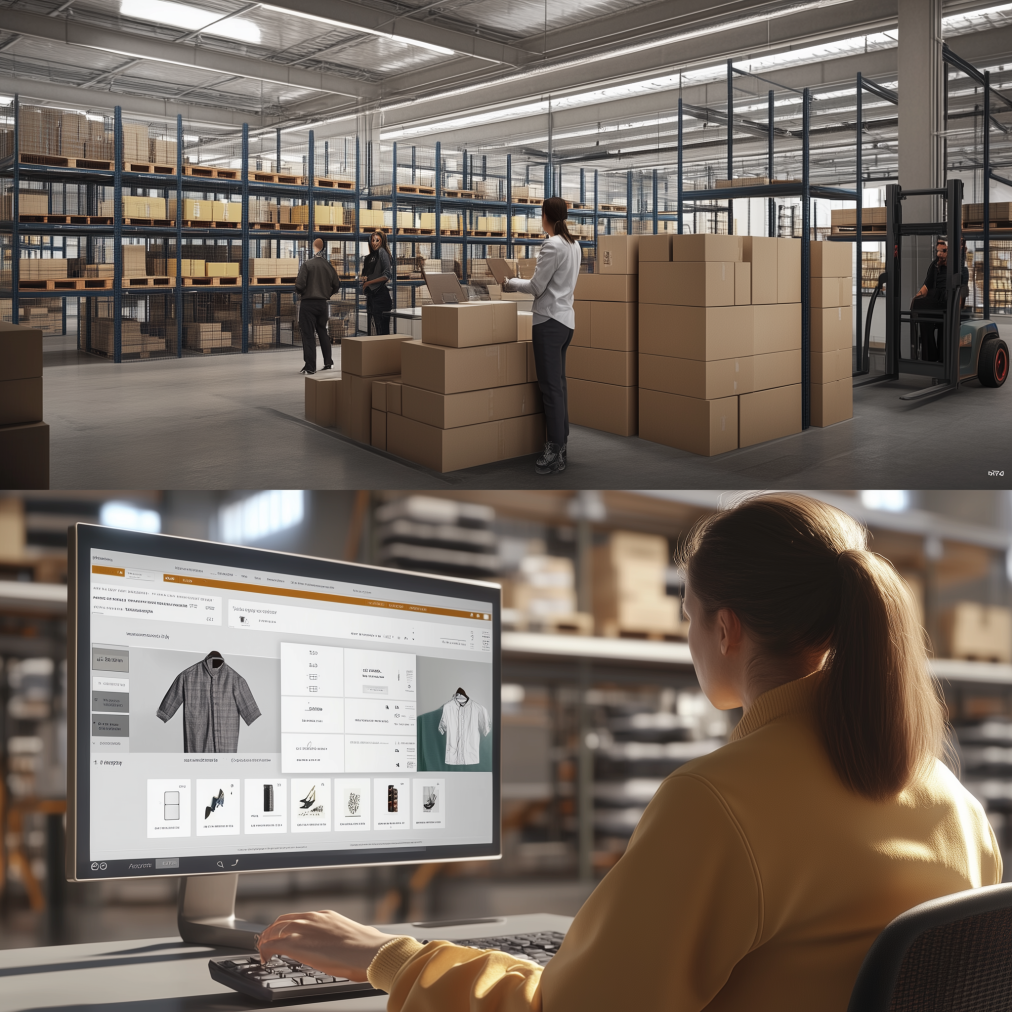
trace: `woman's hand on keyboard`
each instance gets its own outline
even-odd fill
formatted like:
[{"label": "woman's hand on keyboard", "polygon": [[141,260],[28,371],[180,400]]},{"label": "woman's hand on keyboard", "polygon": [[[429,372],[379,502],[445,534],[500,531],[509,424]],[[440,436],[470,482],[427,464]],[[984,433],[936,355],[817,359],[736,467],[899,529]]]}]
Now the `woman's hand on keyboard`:
[{"label": "woman's hand on keyboard", "polygon": [[395,937],[370,926],[360,924],[332,910],[282,914],[259,936],[258,949],[263,962],[275,955],[287,956],[326,973],[356,981],[366,981],[368,967],[381,947]]}]

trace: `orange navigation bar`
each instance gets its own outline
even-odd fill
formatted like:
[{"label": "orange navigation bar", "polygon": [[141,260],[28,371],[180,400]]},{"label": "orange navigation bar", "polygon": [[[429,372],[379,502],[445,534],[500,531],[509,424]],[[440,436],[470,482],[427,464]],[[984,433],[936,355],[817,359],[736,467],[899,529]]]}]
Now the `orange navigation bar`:
[{"label": "orange navigation bar", "polygon": [[125,577],[125,570],[120,568],[93,565],[92,570],[93,574],[114,576],[121,577]]}]

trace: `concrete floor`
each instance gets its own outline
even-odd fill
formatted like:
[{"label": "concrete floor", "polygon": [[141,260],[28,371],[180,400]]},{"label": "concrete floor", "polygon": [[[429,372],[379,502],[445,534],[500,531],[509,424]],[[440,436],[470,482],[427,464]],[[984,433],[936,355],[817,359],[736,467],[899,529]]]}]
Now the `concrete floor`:
[{"label": "concrete floor", "polygon": [[304,420],[301,353],[294,350],[113,364],[66,347],[70,340],[47,342],[45,370],[45,417],[51,427],[51,484],[53,488],[234,488],[281,487],[398,489],[563,487],[567,488],[766,487],[1012,488],[1012,382],[997,391],[972,382],[955,394],[924,405],[907,405],[898,395],[924,383],[914,378],[854,391],[854,419],[708,459],[646,441],[574,426],[569,441],[569,467],[563,475],[544,478],[533,473],[533,456],[442,475],[361,445]]}]

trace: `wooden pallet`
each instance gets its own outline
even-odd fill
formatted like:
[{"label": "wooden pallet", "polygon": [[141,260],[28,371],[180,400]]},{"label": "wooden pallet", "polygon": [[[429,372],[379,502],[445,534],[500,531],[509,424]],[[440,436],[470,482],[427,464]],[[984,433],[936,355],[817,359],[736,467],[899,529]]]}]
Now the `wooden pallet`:
[{"label": "wooden pallet", "polygon": [[283,175],[255,170],[248,173],[248,177],[251,182],[269,183],[274,184],[281,182],[289,183],[299,177]]},{"label": "wooden pallet", "polygon": [[250,279],[250,285],[290,285],[294,284],[296,280],[296,276],[287,276],[267,277],[257,276]]},{"label": "wooden pallet", "polygon": [[316,225],[314,224],[314,231],[317,232],[342,233],[351,233],[353,230],[353,226],[347,225],[320,224]]},{"label": "wooden pallet", "polygon": [[473,236],[478,237],[505,238],[506,234],[505,231],[490,231],[474,230],[469,233]]},{"label": "wooden pallet", "polygon": [[433,229],[421,228],[417,227],[399,227],[397,230],[397,234],[404,235],[433,235],[436,231]]},{"label": "wooden pallet", "polygon": [[627,209],[626,205],[606,203],[601,203],[597,206],[599,211],[627,213]]},{"label": "wooden pallet", "polygon": [[306,229],[306,225],[295,223],[282,222],[277,224],[280,231],[302,231]]},{"label": "wooden pallet", "polygon": [[[886,235],[888,226],[884,224],[867,224],[862,226],[862,235],[867,236]],[[857,231],[857,225],[833,225],[831,231],[831,235],[836,235],[852,237],[856,237]]]},{"label": "wooden pallet", "polygon": [[173,176],[177,173],[174,166],[168,166],[161,164],[154,163],[126,162],[123,167],[123,171],[135,173],[169,175]]},{"label": "wooden pallet", "polygon": [[576,210],[580,210],[593,211],[593,205],[585,203],[575,202],[571,203],[567,202],[567,207]]},{"label": "wooden pallet", "polygon": [[[397,184],[396,192],[401,194],[435,196],[435,188],[410,184]],[[391,195],[391,188],[390,184],[379,184],[371,188],[370,193],[378,196]]]},{"label": "wooden pallet", "polygon": [[114,161],[98,159],[50,155],[26,152],[22,152],[19,156],[19,161],[23,164],[70,168],[78,168],[101,171],[114,171]]},{"label": "wooden pallet", "polygon": [[183,220],[183,227],[188,228],[206,229],[217,228],[232,230],[241,229],[241,222],[235,222],[209,221],[197,220]]},{"label": "wooden pallet", "polygon": [[122,218],[122,224],[131,226],[148,227],[171,227],[175,225],[174,219],[140,218]]},{"label": "wooden pallet", "polygon": [[314,182],[315,187],[348,190],[354,190],[355,186],[354,181],[337,179],[331,179],[320,177],[315,177]]},{"label": "wooden pallet", "polygon": [[108,290],[113,288],[113,278],[60,278],[52,279],[21,281],[19,285],[19,291],[44,291],[83,290]]},{"label": "wooden pallet", "polygon": [[512,197],[512,203],[518,204],[541,205],[543,202],[543,198],[519,197]]},{"label": "wooden pallet", "polygon": [[19,222],[31,224],[69,224],[69,216],[65,215],[33,214],[18,214]]},{"label": "wooden pallet", "polygon": [[175,277],[163,276],[142,276],[144,277],[122,278],[122,288],[160,288],[175,287],[176,281]]},{"label": "wooden pallet", "polygon": [[184,165],[183,170],[184,175],[192,176],[198,178],[236,180],[240,178],[240,170],[206,166],[188,165]]},{"label": "wooden pallet", "polygon": [[111,216],[88,216],[88,224],[95,225],[112,225],[115,219]]},{"label": "wooden pallet", "polygon": [[444,197],[456,199],[478,199],[478,195],[475,191],[463,190],[444,190],[442,196]]}]

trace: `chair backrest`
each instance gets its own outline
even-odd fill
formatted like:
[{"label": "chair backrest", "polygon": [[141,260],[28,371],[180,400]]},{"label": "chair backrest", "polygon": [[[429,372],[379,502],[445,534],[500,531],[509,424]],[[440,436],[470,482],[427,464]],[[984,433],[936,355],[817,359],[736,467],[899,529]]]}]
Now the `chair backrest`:
[{"label": "chair backrest", "polygon": [[1009,1012],[1012,1008],[1012,883],[964,891],[923,903],[898,916],[880,933],[865,957],[852,993],[847,1012]]}]

